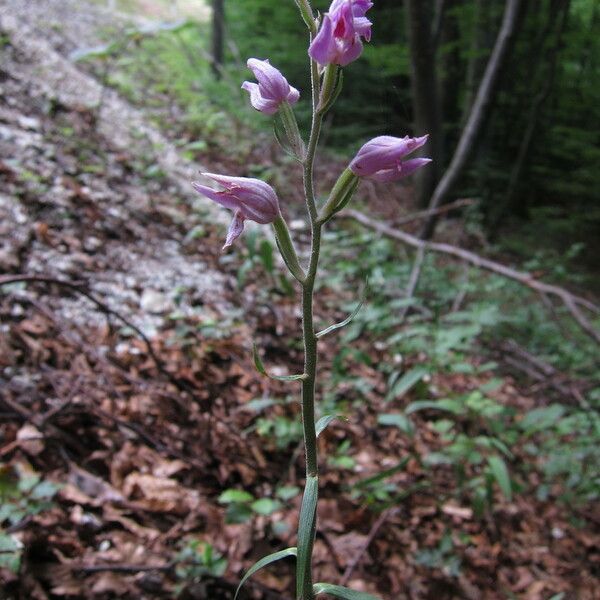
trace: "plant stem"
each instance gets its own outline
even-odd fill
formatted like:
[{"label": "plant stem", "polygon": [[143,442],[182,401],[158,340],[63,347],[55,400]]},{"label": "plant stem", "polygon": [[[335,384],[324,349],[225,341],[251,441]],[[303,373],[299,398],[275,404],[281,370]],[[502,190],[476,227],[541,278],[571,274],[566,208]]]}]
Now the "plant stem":
[{"label": "plant stem", "polygon": [[[317,440],[315,426],[315,388],[318,359],[317,340],[314,324],[313,312],[314,290],[320,252],[322,224],[318,222],[318,212],[316,204],[314,185],[314,163],[323,117],[318,111],[320,92],[320,84],[318,66],[315,61],[311,61],[311,70],[313,113],[311,131],[304,164],[304,185],[305,197],[311,225],[311,249],[310,260],[306,277],[302,284],[302,318],[305,359],[304,372],[306,376],[302,383],[302,415],[305,449],[307,482],[318,475]],[[308,554],[309,558],[305,566],[305,572],[300,574],[304,581],[304,596],[296,600],[313,600],[312,583],[312,547],[316,530],[316,517],[313,522],[310,546]]]}]

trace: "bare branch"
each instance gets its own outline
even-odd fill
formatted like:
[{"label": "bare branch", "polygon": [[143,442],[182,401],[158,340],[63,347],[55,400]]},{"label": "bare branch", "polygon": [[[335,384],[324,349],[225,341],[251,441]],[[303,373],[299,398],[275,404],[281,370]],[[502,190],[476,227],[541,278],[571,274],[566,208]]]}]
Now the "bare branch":
[{"label": "bare branch", "polygon": [[370,218],[358,211],[348,209],[338,214],[343,217],[351,218],[371,229],[413,247],[456,257],[477,267],[516,281],[526,286],[540,294],[546,294],[559,298],[583,331],[600,345],[600,333],[589,321],[581,311],[579,307],[583,307],[595,313],[600,315],[600,307],[586,299],[571,293],[563,288],[536,280],[530,273],[519,271],[450,244],[425,241],[407,233]]},{"label": "bare branch", "polygon": [[395,225],[402,225],[434,216],[476,204],[477,202],[472,199],[460,199],[452,203],[437,208],[425,210],[413,213],[395,220]]}]

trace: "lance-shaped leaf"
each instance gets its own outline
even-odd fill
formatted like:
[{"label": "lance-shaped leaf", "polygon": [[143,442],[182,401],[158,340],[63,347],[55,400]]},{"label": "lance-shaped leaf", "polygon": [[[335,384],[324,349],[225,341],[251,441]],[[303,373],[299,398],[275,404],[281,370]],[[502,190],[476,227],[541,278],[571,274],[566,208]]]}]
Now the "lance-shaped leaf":
[{"label": "lance-shaped leaf", "polygon": [[512,487],[508,470],[505,461],[500,456],[494,455],[489,457],[488,458],[488,463],[492,474],[505,497],[510,501],[512,500]]},{"label": "lance-shaped leaf", "polygon": [[303,374],[292,375],[284,376],[276,376],[268,373],[265,368],[261,358],[258,351],[256,344],[253,344],[253,358],[255,367],[259,373],[272,379],[283,381],[295,381],[305,379],[305,375]]},{"label": "lance-shaped leaf", "polygon": [[380,599],[370,594],[352,590],[342,586],[324,583],[318,583],[313,586],[313,593],[316,595],[325,593],[335,597],[347,600],[380,600]]},{"label": "lance-shaped leaf", "polygon": [[348,420],[344,416],[340,415],[325,415],[318,420],[315,426],[316,432],[316,437],[318,437],[329,425],[332,421],[337,419],[344,420]]},{"label": "lance-shaped leaf", "polygon": [[286,549],[269,555],[256,562],[246,573],[240,582],[236,591],[234,598],[236,600],[240,590],[244,583],[255,573],[266,566],[289,556],[297,556],[297,547],[291,547]]},{"label": "lance-shaped leaf", "polygon": [[363,293],[362,297],[359,303],[349,316],[347,318],[340,322],[330,326],[316,334],[316,338],[321,338],[327,335],[332,332],[344,327],[350,323],[356,317],[363,305],[366,300],[369,285],[367,279]]},{"label": "lance-shaped leaf", "polygon": [[316,523],[316,511],[318,496],[318,477],[310,475],[307,479],[300,512],[297,544],[298,552],[297,559],[296,582],[296,598],[304,598],[308,597],[310,577],[312,549],[314,542]]}]

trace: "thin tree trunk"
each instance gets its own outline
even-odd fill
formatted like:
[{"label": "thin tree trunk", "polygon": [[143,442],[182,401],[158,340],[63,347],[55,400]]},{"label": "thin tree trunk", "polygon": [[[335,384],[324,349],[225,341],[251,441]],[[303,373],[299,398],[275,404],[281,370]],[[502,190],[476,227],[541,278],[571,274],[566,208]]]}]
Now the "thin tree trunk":
[{"label": "thin tree trunk", "polygon": [[432,9],[431,1],[421,0],[405,0],[409,44],[411,53],[413,97],[413,107],[415,122],[415,134],[420,135],[428,133],[430,137],[428,144],[422,149],[422,154],[433,158],[433,163],[429,168],[421,171],[417,180],[419,206],[426,206],[438,180],[444,163],[443,152],[443,133],[441,123],[441,113],[437,95],[436,58],[431,27]]},{"label": "thin tree trunk", "polygon": [[217,79],[221,79],[221,72],[224,56],[224,27],[225,21],[224,4],[224,0],[212,0],[213,17],[212,18],[212,69],[214,74]]},{"label": "thin tree trunk", "polygon": [[[505,12],[500,30],[491,56],[489,60],[470,114],[449,167],[446,171],[436,187],[429,204],[429,208],[436,208],[447,200],[452,189],[462,174],[490,112],[498,80],[503,67],[513,45],[514,37],[519,24],[519,18],[523,2],[522,0],[506,0]],[[420,237],[430,238],[435,230],[436,218],[433,217],[426,222]]]},{"label": "thin tree trunk", "polygon": [[514,204],[518,187],[538,122],[542,107],[552,91],[556,71],[558,55],[562,46],[564,33],[567,25],[570,6],[570,0],[558,0],[559,7],[555,7],[553,2],[550,7],[551,12],[547,29],[549,34],[554,25],[557,15],[561,14],[562,19],[559,24],[554,44],[550,50],[543,55],[544,62],[548,64],[548,69],[543,74],[543,84],[538,94],[533,97],[528,115],[527,123],[515,162],[512,169],[505,198],[493,216],[491,227],[492,234],[496,232],[501,222]]}]

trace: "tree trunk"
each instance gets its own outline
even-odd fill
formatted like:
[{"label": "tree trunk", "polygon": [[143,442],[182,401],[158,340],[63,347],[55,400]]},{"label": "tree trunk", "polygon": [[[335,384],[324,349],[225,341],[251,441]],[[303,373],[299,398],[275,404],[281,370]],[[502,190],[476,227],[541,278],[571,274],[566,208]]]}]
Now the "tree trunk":
[{"label": "tree trunk", "polygon": [[216,78],[220,80],[224,56],[224,27],[225,23],[224,0],[212,0],[213,17],[212,20],[212,69]]},{"label": "tree trunk", "polygon": [[542,77],[535,78],[543,81],[540,90],[532,99],[528,114],[527,122],[515,161],[513,165],[505,198],[492,216],[490,229],[494,236],[501,222],[514,205],[517,197],[518,186],[524,169],[543,105],[551,93],[555,77],[559,53],[562,47],[564,33],[567,26],[570,4],[570,0],[557,0],[551,3],[549,9],[550,13],[544,37],[550,36],[555,25],[555,21],[560,17],[555,40],[551,48],[543,52],[538,52],[538,70]]},{"label": "tree trunk", "polygon": [[418,135],[429,134],[429,142],[422,150],[422,154],[433,159],[433,163],[426,169],[421,171],[417,180],[419,206],[427,206],[443,168],[443,133],[441,123],[441,113],[437,93],[436,59],[431,26],[433,14],[432,3],[426,0],[405,0],[409,44],[411,53],[414,123],[414,133]]},{"label": "tree trunk", "polygon": [[[490,112],[500,74],[513,45],[515,34],[520,23],[520,16],[523,0],[506,0],[505,10],[501,27],[491,56],[489,60],[470,114],[449,167],[435,188],[429,207],[432,209],[447,201],[451,190],[462,174]],[[425,224],[420,236],[428,239],[433,235],[437,219],[433,216]]]}]

